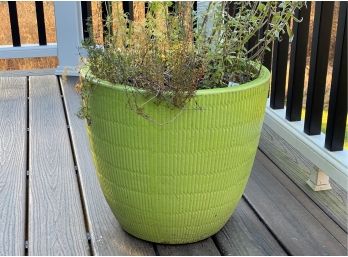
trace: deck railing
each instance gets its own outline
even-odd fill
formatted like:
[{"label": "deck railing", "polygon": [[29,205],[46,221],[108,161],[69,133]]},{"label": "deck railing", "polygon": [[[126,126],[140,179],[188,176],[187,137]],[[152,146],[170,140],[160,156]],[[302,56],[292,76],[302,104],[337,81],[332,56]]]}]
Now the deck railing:
[{"label": "deck railing", "polygon": [[[307,7],[297,11],[296,15],[303,18],[302,23],[294,23],[293,27],[294,37],[290,44],[289,39],[285,34],[282,41],[274,43],[272,53],[266,54],[264,63],[272,72],[272,78],[270,94],[265,121],[272,129],[319,168],[319,172],[323,172],[328,175],[339,184],[346,187],[348,175],[348,151],[343,149],[347,116],[347,2],[340,3],[332,77],[326,133],[321,132],[327,73],[328,69],[330,38],[334,7],[334,2],[307,2]],[[57,74],[65,73],[77,76],[80,59],[80,48],[82,39],[90,36],[86,26],[88,18],[92,15],[91,2],[85,2],[71,1],[67,2],[54,2],[57,43],[47,44],[43,6],[42,2],[35,2],[38,36],[39,42],[34,45],[22,45],[20,38],[16,2],[8,2],[13,46],[0,46],[0,58],[20,58],[57,56],[59,63]],[[300,120],[302,115],[305,79],[305,71],[307,64],[307,47],[310,30],[310,20],[311,8],[315,8],[315,13],[311,45],[308,85],[304,122]],[[132,18],[133,2],[125,1],[123,5],[124,12],[129,13]],[[111,2],[102,2],[102,18],[109,10]],[[199,2],[195,5],[198,10],[202,9],[206,3]],[[258,38],[253,37],[247,46],[251,48]],[[289,46],[292,50],[288,56]]]},{"label": "deck railing", "polygon": [[22,44],[20,34],[18,19],[17,8],[17,2],[13,1],[8,3],[8,7],[10,20],[10,24],[12,40],[12,45],[4,45],[0,46],[0,59],[23,58],[42,57],[57,56],[57,43],[47,43],[46,36],[46,32],[43,6],[43,2],[35,2],[36,15],[38,36],[39,41],[35,44]]},{"label": "deck railing", "polygon": [[43,1],[35,2],[38,37],[38,42],[35,44],[21,44],[21,41],[17,11],[17,3],[14,1],[8,3],[12,41],[12,45],[4,45],[0,46],[0,59],[24,58],[43,57],[57,56],[59,64],[57,68],[57,74],[65,73],[77,76],[78,72],[77,68],[80,62],[80,48],[83,37],[83,32],[81,10],[81,3],[76,1],[54,2],[56,34],[56,43],[47,43],[43,4]]},{"label": "deck railing", "polygon": [[[321,132],[322,128],[325,89],[328,70],[330,39],[333,18],[334,2],[307,2],[307,6],[295,14],[303,19],[301,23],[294,23],[293,27],[294,37],[291,45],[286,35],[281,42],[276,42],[273,47],[273,56],[271,68],[272,72],[271,90],[266,120],[277,133],[305,156],[319,168],[341,185],[347,188],[348,164],[348,152],[343,149],[344,143],[347,118],[347,2],[339,2],[339,10],[337,32],[335,36],[336,42],[332,76],[326,132],[325,134]],[[306,98],[304,123],[301,120],[303,109],[303,99],[307,53],[307,49],[311,8],[315,8],[315,14],[313,28],[309,69],[308,88]],[[290,58],[288,58],[288,47],[291,46]],[[288,71],[288,61],[290,66]]]}]

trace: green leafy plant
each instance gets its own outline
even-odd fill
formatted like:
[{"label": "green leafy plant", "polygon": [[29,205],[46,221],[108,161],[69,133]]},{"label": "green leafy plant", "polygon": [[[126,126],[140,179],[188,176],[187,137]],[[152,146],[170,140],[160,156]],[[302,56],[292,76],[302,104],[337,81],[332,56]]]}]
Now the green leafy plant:
[{"label": "green leafy plant", "polygon": [[[241,84],[255,79],[259,74],[265,52],[270,50],[269,46],[275,40],[281,40],[283,33],[288,33],[291,39],[290,21],[299,22],[294,16],[295,10],[303,6],[302,2],[286,2],[234,2],[232,15],[228,2],[210,2],[205,14],[199,15],[193,10],[191,2],[182,2],[174,4],[170,2],[149,2],[148,11],[144,20],[132,21],[118,10],[113,10],[117,15],[109,15],[106,21],[107,32],[104,39],[104,45],[100,46],[92,39],[86,40],[83,45],[89,55],[86,64],[90,73],[98,79],[105,80],[115,84],[130,86],[136,91],[144,92],[150,101],[154,99],[173,108],[183,108],[187,102],[191,100],[197,90],[220,87],[226,87],[231,84]],[[83,79],[79,86],[83,99],[83,103],[80,113],[82,117],[88,118],[88,99],[95,85]],[[144,105],[137,102],[134,91],[129,94],[129,106],[138,113],[146,116],[143,109]],[[256,44],[251,47],[247,47],[248,42],[253,36],[258,38]],[[168,11],[168,7],[173,7],[173,12]]]},{"label": "green leafy plant", "polygon": [[[293,2],[289,1],[277,2],[235,2],[232,11],[232,16],[228,7],[228,2],[214,3],[210,3],[207,11],[204,15],[202,24],[196,29],[197,45],[196,51],[198,55],[203,57],[207,71],[201,86],[202,88],[222,87],[226,86],[231,82],[240,84],[250,81],[256,78],[259,74],[265,52],[270,50],[271,43],[276,40],[281,40],[284,33],[288,33],[291,41],[292,35],[290,27],[290,22],[292,18],[295,23],[300,21],[294,16],[295,10],[303,6],[303,2]],[[248,48],[247,46],[252,37],[256,38],[256,43]],[[212,17],[210,32],[207,28],[209,21],[209,17]]]}]

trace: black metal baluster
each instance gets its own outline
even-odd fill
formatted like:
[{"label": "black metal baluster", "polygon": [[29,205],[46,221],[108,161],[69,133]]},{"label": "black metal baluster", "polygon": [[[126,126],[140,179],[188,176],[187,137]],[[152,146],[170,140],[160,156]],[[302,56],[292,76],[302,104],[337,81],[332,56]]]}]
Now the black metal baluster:
[{"label": "black metal baluster", "polygon": [[149,3],[147,0],[145,3],[145,17],[147,13],[149,8]]},{"label": "black metal baluster", "polygon": [[304,81],[306,65],[307,54],[307,50],[309,27],[310,16],[311,10],[311,2],[307,2],[307,8],[303,8],[300,10],[296,10],[295,16],[300,19],[304,19],[299,23],[294,21],[293,29],[294,37],[291,46],[290,66],[288,86],[287,100],[286,113],[286,118],[290,121],[297,121],[301,120],[302,105],[303,97]]},{"label": "black metal baluster", "polygon": [[[265,50],[263,58],[262,63],[267,69],[271,71],[272,61],[272,55],[273,47],[273,43],[270,43],[268,46],[268,47],[270,50],[271,51]],[[268,21],[260,30],[260,38],[263,38],[266,30],[268,29],[270,25],[269,24],[272,18],[272,16],[271,16]]]},{"label": "black metal baluster", "polygon": [[178,2],[174,1],[172,2],[171,3],[171,4],[168,8],[168,13],[173,13],[171,14],[175,13],[175,12],[177,8],[176,7],[177,3]]},{"label": "black metal baluster", "polygon": [[[193,11],[195,11],[196,13],[197,9],[197,1],[194,1],[193,6]],[[175,4],[177,3],[175,2],[174,2]]]},{"label": "black metal baluster", "polygon": [[87,39],[91,37],[90,33],[92,28],[89,28],[89,23],[92,16],[92,12],[91,3],[90,1],[81,1],[82,18],[83,30],[84,39]]},{"label": "black metal baluster", "polygon": [[[270,43],[268,46],[269,49],[270,47],[270,51],[266,50],[265,50],[263,58],[263,64],[267,69],[271,71],[272,61],[273,43]],[[261,36],[262,39],[264,36],[265,31],[268,29],[269,25],[270,27],[269,23],[271,19],[261,28],[260,32]]]},{"label": "black metal baluster", "polygon": [[230,1],[228,5],[228,12],[231,17],[235,17],[239,10],[239,6],[237,6],[235,1]]},{"label": "black metal baluster", "polygon": [[265,51],[263,60],[263,64],[267,69],[271,71],[272,65],[272,58],[273,44],[271,43],[269,47],[270,47],[271,51],[267,51],[267,50]]},{"label": "black metal baluster", "polygon": [[[250,38],[247,44],[247,49],[250,50],[258,43],[259,39],[259,33],[261,32],[258,32]],[[255,49],[248,54],[249,58],[250,57],[257,52],[257,48]]]},{"label": "black metal baluster", "polygon": [[329,110],[327,123],[325,143],[325,147],[331,151],[338,151],[343,150],[347,117],[347,41],[347,2],[340,2],[340,9],[337,32],[333,72],[330,96]]},{"label": "black metal baluster", "polygon": [[321,133],[321,129],[323,106],[325,91],[326,79],[330,41],[331,29],[333,14],[334,2],[315,2],[315,9],[314,28],[312,41],[311,54],[309,78],[306,106],[306,110],[304,132],[310,135],[317,135]]},{"label": "black metal baluster", "polygon": [[9,12],[11,29],[12,39],[13,46],[21,46],[20,34],[19,31],[18,19],[16,3],[15,1],[9,1],[8,4],[8,8]]},{"label": "black metal baluster", "polygon": [[36,1],[35,3],[36,11],[36,15],[38,31],[39,45],[47,45],[46,33],[45,24],[44,13],[43,2],[41,1]]},{"label": "black metal baluster", "polygon": [[283,109],[285,101],[285,88],[286,78],[287,66],[288,56],[289,42],[289,38],[287,32],[282,36],[282,40],[280,42],[276,41],[274,42],[273,47],[272,73],[271,89],[270,102],[270,107],[273,109]]},{"label": "black metal baluster", "polygon": [[[193,10],[195,13],[197,17],[197,1],[194,1],[193,6]],[[193,24],[192,26],[194,31],[197,27],[197,19],[193,18]],[[194,42],[196,42],[196,38],[194,35]],[[175,4],[177,3],[175,2],[174,2]]]},{"label": "black metal baluster", "polygon": [[[247,41],[246,47],[249,52],[258,42],[259,40],[259,33],[263,31],[258,31],[253,35],[252,35],[248,42]],[[247,8],[251,10],[253,7],[253,5],[257,5],[259,3],[255,3],[253,2],[249,5],[247,5]],[[257,52],[257,49],[256,49],[252,51],[248,54],[248,57],[250,57]]]},{"label": "black metal baluster", "polygon": [[133,20],[133,1],[125,1],[121,2],[123,3],[123,9],[125,14],[127,14],[130,20]]}]

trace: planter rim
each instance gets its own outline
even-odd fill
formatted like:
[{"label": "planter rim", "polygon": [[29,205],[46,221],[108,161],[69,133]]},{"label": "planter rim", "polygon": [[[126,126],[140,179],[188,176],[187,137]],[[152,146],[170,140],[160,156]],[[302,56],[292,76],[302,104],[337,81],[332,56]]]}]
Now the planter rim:
[{"label": "planter rim", "polygon": [[[203,95],[209,95],[226,93],[231,92],[236,92],[256,87],[268,81],[270,77],[270,72],[266,67],[262,65],[261,70],[259,75],[256,79],[246,83],[237,86],[220,88],[204,89],[198,89],[195,93],[196,96]],[[130,91],[135,90],[134,87],[120,84],[115,84],[108,81],[104,80],[98,78],[90,72],[88,65],[86,65],[81,68],[80,73],[81,77],[89,81],[105,87],[110,88],[121,91],[130,90]],[[137,92],[143,93],[146,91],[142,89],[138,89]]]}]

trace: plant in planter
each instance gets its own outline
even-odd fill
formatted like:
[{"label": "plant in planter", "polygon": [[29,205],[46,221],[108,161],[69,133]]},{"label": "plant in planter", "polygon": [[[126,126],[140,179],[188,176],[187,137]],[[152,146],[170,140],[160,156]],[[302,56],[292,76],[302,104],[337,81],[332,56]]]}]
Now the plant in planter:
[{"label": "plant in planter", "polygon": [[[210,236],[222,228],[233,212],[241,197],[248,179],[257,149],[265,108],[270,76],[269,71],[261,65],[264,54],[270,44],[284,33],[290,33],[289,23],[292,18],[295,22],[294,11],[304,5],[299,2],[240,2],[235,5],[233,15],[229,15],[227,2],[211,2],[206,13],[197,18],[196,12],[187,11],[186,6],[193,4],[181,2],[175,5],[174,12],[168,13],[169,2],[151,2],[144,21],[131,21],[124,15],[109,16],[106,24],[109,32],[105,37],[104,47],[100,47],[93,40],[83,43],[89,55],[85,66],[81,70],[82,82],[79,86],[83,99],[80,115],[89,121],[88,131],[99,180],[106,199],[122,227],[132,235],[149,241],[172,244],[194,242]],[[258,42],[251,48],[245,47],[252,36],[258,36]]]}]

